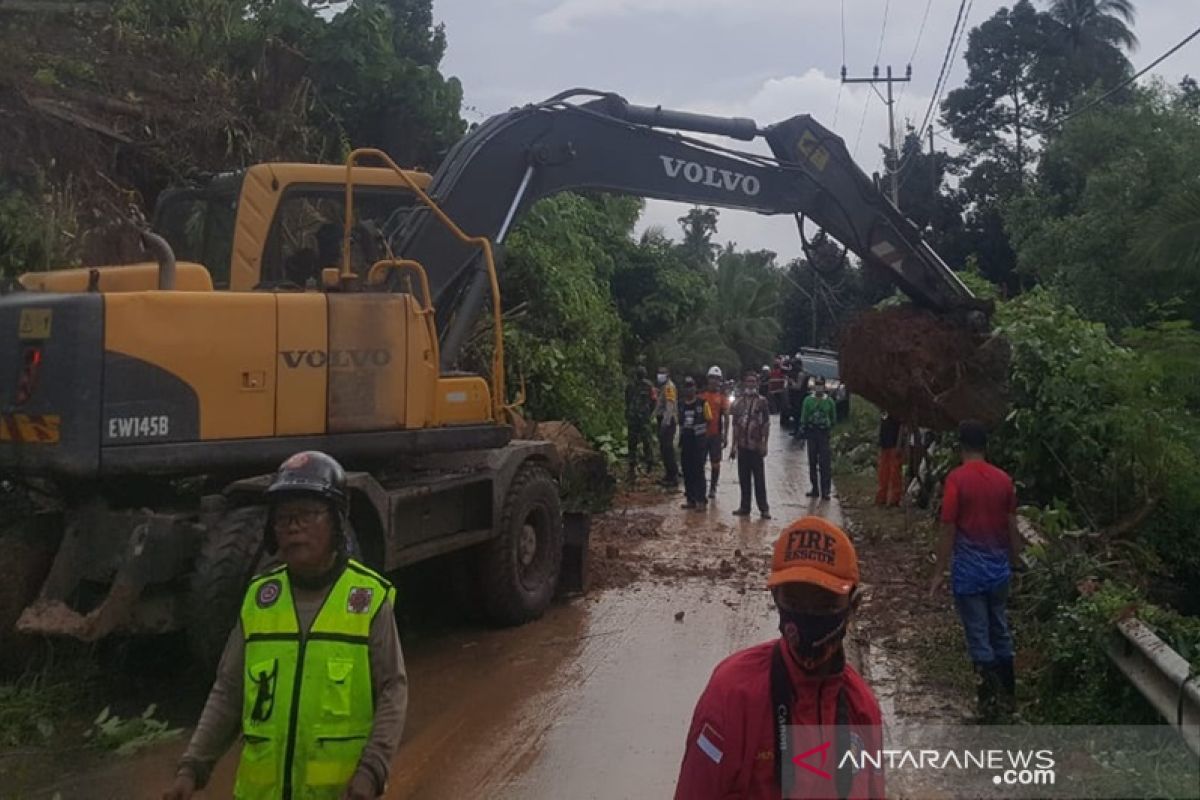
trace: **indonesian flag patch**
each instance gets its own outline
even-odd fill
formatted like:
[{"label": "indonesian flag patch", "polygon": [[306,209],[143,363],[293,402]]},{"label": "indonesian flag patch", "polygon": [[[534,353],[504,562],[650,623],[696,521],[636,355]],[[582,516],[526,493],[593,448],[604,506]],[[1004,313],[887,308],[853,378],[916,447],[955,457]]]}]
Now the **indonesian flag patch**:
[{"label": "indonesian flag patch", "polygon": [[347,612],[357,614],[366,614],[370,608],[373,597],[373,589],[366,587],[352,587],[349,593],[347,603]]},{"label": "indonesian flag patch", "polygon": [[711,760],[716,764],[720,764],[723,758],[724,739],[711,725],[706,723],[699,734],[696,743],[697,747]]}]

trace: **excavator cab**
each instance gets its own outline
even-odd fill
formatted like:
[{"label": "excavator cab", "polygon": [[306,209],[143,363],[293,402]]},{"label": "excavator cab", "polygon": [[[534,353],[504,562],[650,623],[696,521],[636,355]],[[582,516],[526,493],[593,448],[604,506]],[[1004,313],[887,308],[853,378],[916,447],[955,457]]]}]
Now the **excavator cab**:
[{"label": "excavator cab", "polygon": [[203,188],[165,192],[155,211],[156,226],[171,246],[164,263],[63,270],[21,276],[26,290],[0,300],[0,324],[9,316],[19,336],[0,344],[0,358],[31,365],[27,388],[7,410],[0,443],[0,465],[74,480],[130,474],[179,474],[215,466],[241,470],[252,461],[265,468],[296,446],[282,437],[310,437],[316,447],[324,437],[363,432],[390,434],[462,424],[491,425],[495,419],[491,393],[483,379],[463,376],[439,380],[436,334],[428,322],[430,298],[411,291],[359,291],[370,287],[321,280],[328,270],[341,270],[347,201],[353,206],[347,272],[366,278],[373,265],[388,258],[388,240],[410,215],[428,175],[387,168],[300,164],[263,164],[217,177]]}]

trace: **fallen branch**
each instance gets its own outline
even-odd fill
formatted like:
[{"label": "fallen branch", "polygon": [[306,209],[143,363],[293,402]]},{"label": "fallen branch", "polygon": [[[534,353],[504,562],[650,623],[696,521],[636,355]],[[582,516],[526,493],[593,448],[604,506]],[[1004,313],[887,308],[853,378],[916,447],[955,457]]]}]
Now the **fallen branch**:
[{"label": "fallen branch", "polygon": [[130,144],[134,141],[123,134],[104,124],[78,113],[63,103],[45,98],[34,98],[29,102],[32,106],[43,113],[61,120],[92,131],[124,144]]},{"label": "fallen branch", "polygon": [[75,101],[89,106],[121,115],[140,116],[145,114],[146,110],[143,106],[85,90],[67,87],[60,87],[58,91]]},{"label": "fallen branch", "polygon": [[1132,533],[1145,522],[1158,506],[1160,499],[1152,496],[1139,509],[1102,531],[1102,536],[1114,538],[1123,538]]}]

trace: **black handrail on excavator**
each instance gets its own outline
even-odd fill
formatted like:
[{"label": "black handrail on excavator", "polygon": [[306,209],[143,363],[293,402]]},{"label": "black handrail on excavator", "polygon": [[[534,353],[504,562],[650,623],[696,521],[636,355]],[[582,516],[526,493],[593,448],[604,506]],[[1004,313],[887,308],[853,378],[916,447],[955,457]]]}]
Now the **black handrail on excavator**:
[{"label": "black handrail on excavator", "polygon": [[[696,204],[807,217],[874,268],[883,269],[914,302],[942,314],[960,314],[975,327],[986,326],[987,304],[977,299],[863,171],[855,165],[843,141],[808,115],[799,115],[762,129],[751,119],[719,117],[634,105],[615,95],[576,88],[539,103],[494,116],[457,142],[434,175],[428,193],[468,234],[486,236],[501,246],[516,219],[538,199],[564,190],[591,189]],[[393,249],[397,256],[418,261],[427,268],[438,313],[442,367],[451,369],[487,298],[489,280],[474,251],[451,236],[427,212],[416,211],[398,235]],[[744,140],[764,139],[773,156],[738,151],[663,128]]]}]

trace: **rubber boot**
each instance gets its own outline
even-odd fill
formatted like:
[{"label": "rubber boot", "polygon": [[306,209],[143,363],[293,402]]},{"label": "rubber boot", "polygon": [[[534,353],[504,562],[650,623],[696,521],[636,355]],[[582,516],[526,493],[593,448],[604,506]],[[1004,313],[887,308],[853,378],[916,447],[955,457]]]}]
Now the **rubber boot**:
[{"label": "rubber boot", "polygon": [[996,666],[999,692],[997,705],[1000,712],[1004,717],[1010,719],[1016,714],[1017,708],[1015,693],[1015,674],[1013,658],[996,660]]},{"label": "rubber boot", "polygon": [[996,662],[984,662],[975,664],[978,678],[977,689],[977,714],[980,724],[994,724],[998,717],[998,703],[1001,681]]},{"label": "rubber boot", "polygon": [[720,474],[720,468],[717,466],[713,466],[711,472],[711,481],[710,490],[708,496],[710,498],[715,498]]}]

